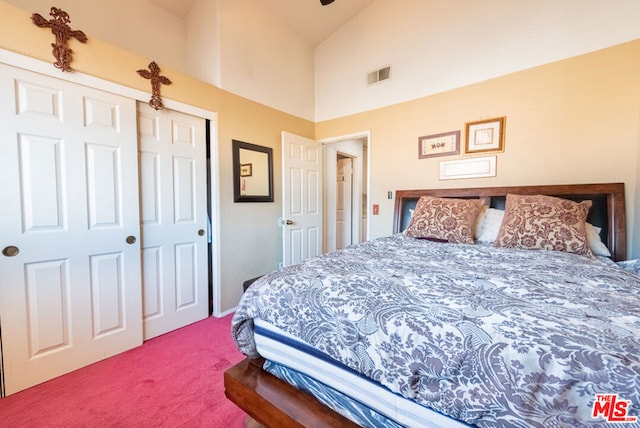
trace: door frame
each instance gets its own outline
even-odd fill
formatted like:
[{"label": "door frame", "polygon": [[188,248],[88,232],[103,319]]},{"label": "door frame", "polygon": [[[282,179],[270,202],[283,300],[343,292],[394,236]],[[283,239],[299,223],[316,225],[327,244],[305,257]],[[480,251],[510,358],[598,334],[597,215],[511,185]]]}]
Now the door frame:
[{"label": "door frame", "polygon": [[[354,168],[354,192],[361,192],[366,189],[367,199],[370,199],[371,189],[371,131],[363,131],[319,140],[323,145],[324,164],[323,171],[324,219],[323,248],[324,252],[334,251],[336,247],[336,189],[337,172],[334,157],[329,157],[327,151],[331,145],[335,146],[335,152],[360,160]],[[339,143],[352,140],[363,140],[366,147],[366,154],[361,158],[349,151],[339,147]],[[365,201],[367,205],[367,215],[364,223],[365,229],[362,235],[354,226],[352,230],[352,236],[358,235],[360,243],[368,240],[370,233],[370,217],[369,202]],[[363,205],[361,195],[354,195],[354,207]],[[361,214],[361,210],[354,210],[354,215]],[[363,175],[366,177],[366,183],[361,182]],[[353,222],[361,226],[361,222]],[[366,174],[361,174],[364,168]]]},{"label": "door frame", "polygon": [[[208,175],[211,184],[207,191],[210,196],[211,232],[212,252],[210,259],[212,273],[210,280],[212,285],[213,315],[217,317],[223,316],[221,308],[221,283],[220,236],[221,232],[219,199],[220,189],[218,176],[219,166],[219,150],[217,113],[170,99],[162,99],[166,108],[210,120],[210,128],[209,150],[210,156]],[[58,69],[52,68],[51,64],[40,60],[0,48],[0,63],[24,69],[51,77],[109,92],[138,101],[148,102],[149,94],[145,92],[75,71],[71,73],[61,73]]]}]

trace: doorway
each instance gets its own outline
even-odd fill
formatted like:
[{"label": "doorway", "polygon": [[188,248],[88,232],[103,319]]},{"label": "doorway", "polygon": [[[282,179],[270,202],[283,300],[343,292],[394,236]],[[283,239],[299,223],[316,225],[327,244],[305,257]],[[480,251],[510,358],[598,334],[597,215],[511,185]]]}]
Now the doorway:
[{"label": "doorway", "polygon": [[368,223],[367,198],[369,183],[368,165],[369,133],[363,133],[340,137],[323,142],[324,172],[324,252],[334,251],[349,245],[358,244],[368,239]]}]

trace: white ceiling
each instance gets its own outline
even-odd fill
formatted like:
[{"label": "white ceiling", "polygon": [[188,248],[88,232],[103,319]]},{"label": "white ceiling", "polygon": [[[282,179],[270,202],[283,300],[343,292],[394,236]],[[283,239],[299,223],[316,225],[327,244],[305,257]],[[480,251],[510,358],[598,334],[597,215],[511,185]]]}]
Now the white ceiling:
[{"label": "white ceiling", "polygon": [[[274,14],[274,16],[312,46],[316,46],[375,0],[337,0],[326,6],[322,6],[319,0],[255,0],[261,3]],[[150,2],[181,18],[185,17],[196,0],[147,0]]]}]

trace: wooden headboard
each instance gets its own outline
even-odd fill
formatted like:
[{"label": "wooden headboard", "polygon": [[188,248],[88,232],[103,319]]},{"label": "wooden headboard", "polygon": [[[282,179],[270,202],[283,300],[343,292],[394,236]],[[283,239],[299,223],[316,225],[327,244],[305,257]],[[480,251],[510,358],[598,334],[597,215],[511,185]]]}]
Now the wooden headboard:
[{"label": "wooden headboard", "polygon": [[466,198],[483,198],[487,206],[504,210],[506,194],[534,195],[540,194],[564,198],[576,201],[591,200],[592,204],[587,220],[592,224],[601,228],[601,237],[603,242],[607,244],[614,261],[626,260],[626,219],[624,183],[605,183],[598,184],[553,185],[521,186],[470,188],[429,189],[425,190],[400,190],[396,191],[393,232],[397,233],[403,230],[408,226],[411,216],[410,210],[414,208],[419,198],[425,195],[439,197]]}]

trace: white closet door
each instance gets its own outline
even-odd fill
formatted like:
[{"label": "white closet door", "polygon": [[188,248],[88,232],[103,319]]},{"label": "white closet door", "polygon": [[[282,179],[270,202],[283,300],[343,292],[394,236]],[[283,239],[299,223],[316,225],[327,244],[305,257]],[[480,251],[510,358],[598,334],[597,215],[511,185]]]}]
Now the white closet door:
[{"label": "white closet door", "polygon": [[10,394],[141,344],[142,332],[136,110],[133,100],[8,66],[0,64],[0,205],[0,273],[0,319],[6,393]]},{"label": "white closet door", "polygon": [[149,339],[205,318],[209,315],[207,247],[207,217],[205,120],[168,109],[157,111],[142,103],[138,103],[138,127],[140,150],[140,162],[142,250],[144,339]]}]

